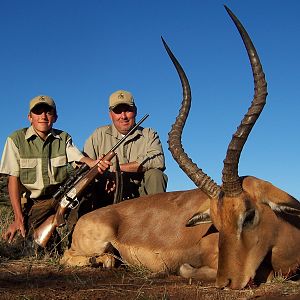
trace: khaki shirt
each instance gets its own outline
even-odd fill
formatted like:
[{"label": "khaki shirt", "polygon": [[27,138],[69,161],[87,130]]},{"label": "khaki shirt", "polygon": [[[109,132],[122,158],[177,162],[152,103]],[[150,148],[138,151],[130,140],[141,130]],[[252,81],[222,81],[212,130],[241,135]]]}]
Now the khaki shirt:
[{"label": "khaki shirt", "polygon": [[[118,156],[120,164],[137,161],[139,163],[147,170],[155,168],[163,170],[165,169],[165,159],[161,143],[158,134],[153,129],[149,128],[138,127],[115,151]],[[107,125],[96,129],[86,141],[84,147],[84,152],[93,159],[98,159],[103,154],[107,154],[111,149],[123,136],[123,135],[118,132],[114,125]],[[112,161],[113,165],[115,162],[115,157]]]},{"label": "khaki shirt", "polygon": [[49,198],[53,195],[57,188],[68,176],[68,163],[81,160],[84,156],[76,147],[73,143],[70,135],[63,131],[54,129],[50,132],[45,141],[39,137],[32,127],[20,129],[16,131],[7,138],[2,157],[0,168],[0,173],[19,177],[22,187],[25,192],[25,196],[35,199],[40,198]]}]

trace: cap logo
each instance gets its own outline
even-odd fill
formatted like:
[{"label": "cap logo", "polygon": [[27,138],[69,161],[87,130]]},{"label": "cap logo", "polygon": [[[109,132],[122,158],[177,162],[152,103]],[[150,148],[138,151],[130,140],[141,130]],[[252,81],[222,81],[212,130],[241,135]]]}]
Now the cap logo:
[{"label": "cap logo", "polygon": [[118,95],[118,99],[124,99],[125,98],[123,93],[121,93]]}]

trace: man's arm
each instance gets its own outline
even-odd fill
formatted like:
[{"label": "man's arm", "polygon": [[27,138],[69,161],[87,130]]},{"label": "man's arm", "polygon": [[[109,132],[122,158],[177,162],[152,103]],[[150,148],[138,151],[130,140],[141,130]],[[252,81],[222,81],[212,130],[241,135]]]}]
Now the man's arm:
[{"label": "man's arm", "polygon": [[144,139],[142,139],[144,144],[143,148],[140,144],[139,147],[141,149],[145,149],[139,153],[138,154],[136,161],[143,169],[143,171],[145,171],[151,169],[159,169],[163,171],[165,170],[165,159],[163,150],[161,142],[157,133],[157,132],[150,128],[144,128],[143,131],[143,135]]},{"label": "man's arm", "polygon": [[[131,150],[136,154],[132,155],[138,158],[127,163],[121,163],[120,168],[122,172],[137,173],[144,172],[150,169],[159,169],[163,171],[165,168],[165,162],[164,155],[161,143],[158,134],[153,129],[149,128],[143,128],[143,136],[136,144]],[[98,131],[95,131],[88,139],[85,144],[84,150],[89,156],[95,158],[97,156],[96,150],[100,153],[104,151],[102,148],[103,146],[103,142],[101,142],[104,138],[101,131],[98,128]],[[109,168],[102,160],[99,164],[102,169]],[[110,171],[114,171],[114,167],[113,169]]]},{"label": "man's arm", "polygon": [[[98,160],[97,159],[93,159],[88,156],[84,156],[84,154],[76,147],[72,141],[72,140],[71,136],[67,142],[66,149],[66,150],[68,161],[69,162],[78,161],[86,164],[91,168],[97,164],[98,162]],[[99,170],[100,173],[102,173],[102,171]]]},{"label": "man's arm", "polygon": [[90,168],[91,168],[98,163],[98,160],[94,160],[88,157],[82,157],[84,158],[80,159],[80,162],[83,163],[87,164]]},{"label": "man's arm", "polygon": [[[145,171],[144,169],[139,162],[135,161],[136,162],[132,162],[121,164],[120,163],[120,168],[121,172],[136,173],[144,172]],[[102,161],[101,158],[98,164],[99,168],[99,173],[101,168],[102,172],[103,173],[110,168],[109,167],[112,165],[111,163],[107,161]]]},{"label": "man's arm", "polygon": [[14,213],[14,221],[8,228],[6,232],[4,232],[3,237],[6,241],[7,239],[9,243],[11,243],[17,231],[20,231],[21,235],[25,238],[25,232],[24,219],[22,211],[20,193],[20,185],[19,178],[15,176],[9,176],[8,181],[8,190],[11,203]]},{"label": "man's arm", "polygon": [[138,173],[143,172],[145,171],[143,167],[139,162],[135,161],[136,162],[131,162],[123,164],[120,164],[120,168],[121,172],[125,172]]}]

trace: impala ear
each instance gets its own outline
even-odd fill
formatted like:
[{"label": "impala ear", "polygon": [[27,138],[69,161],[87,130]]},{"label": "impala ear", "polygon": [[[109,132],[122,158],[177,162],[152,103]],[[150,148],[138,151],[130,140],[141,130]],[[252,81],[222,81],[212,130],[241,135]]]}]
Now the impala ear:
[{"label": "impala ear", "polygon": [[300,207],[299,209],[300,204],[295,198],[291,197],[296,201],[292,201],[286,202],[287,201],[281,202],[275,202],[270,200],[266,200],[262,201],[262,203],[269,206],[275,214],[286,222],[299,229],[300,229],[299,216],[300,218]]},{"label": "impala ear", "polygon": [[210,215],[210,209],[205,210],[207,211],[202,212],[198,212],[191,217],[186,224],[186,227],[190,227],[202,224],[212,223]]},{"label": "impala ear", "polygon": [[287,193],[267,182],[262,182],[262,187],[264,187],[262,195],[261,194],[262,203],[267,205],[276,213],[293,215],[298,216],[300,216],[300,203],[298,200]]},{"label": "impala ear", "polygon": [[300,202],[289,194],[282,190],[276,187],[269,182],[251,176],[243,178],[243,189],[249,194],[251,198],[256,199],[257,203],[261,203],[270,207],[274,212],[274,213],[285,214],[300,216]]},{"label": "impala ear", "polygon": [[276,203],[274,202],[269,200],[266,200],[262,201],[262,203],[267,205],[276,213],[283,213],[298,216],[300,216],[300,204],[297,200],[297,202],[291,202],[293,201],[286,203],[288,202]]}]

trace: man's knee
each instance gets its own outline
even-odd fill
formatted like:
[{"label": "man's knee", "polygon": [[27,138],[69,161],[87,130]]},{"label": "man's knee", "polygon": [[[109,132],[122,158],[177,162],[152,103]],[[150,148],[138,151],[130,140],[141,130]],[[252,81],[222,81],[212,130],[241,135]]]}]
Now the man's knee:
[{"label": "man's knee", "polygon": [[141,193],[148,195],[160,193],[166,191],[167,183],[168,179],[166,174],[160,170],[158,169],[151,169],[144,172],[144,191]]}]

